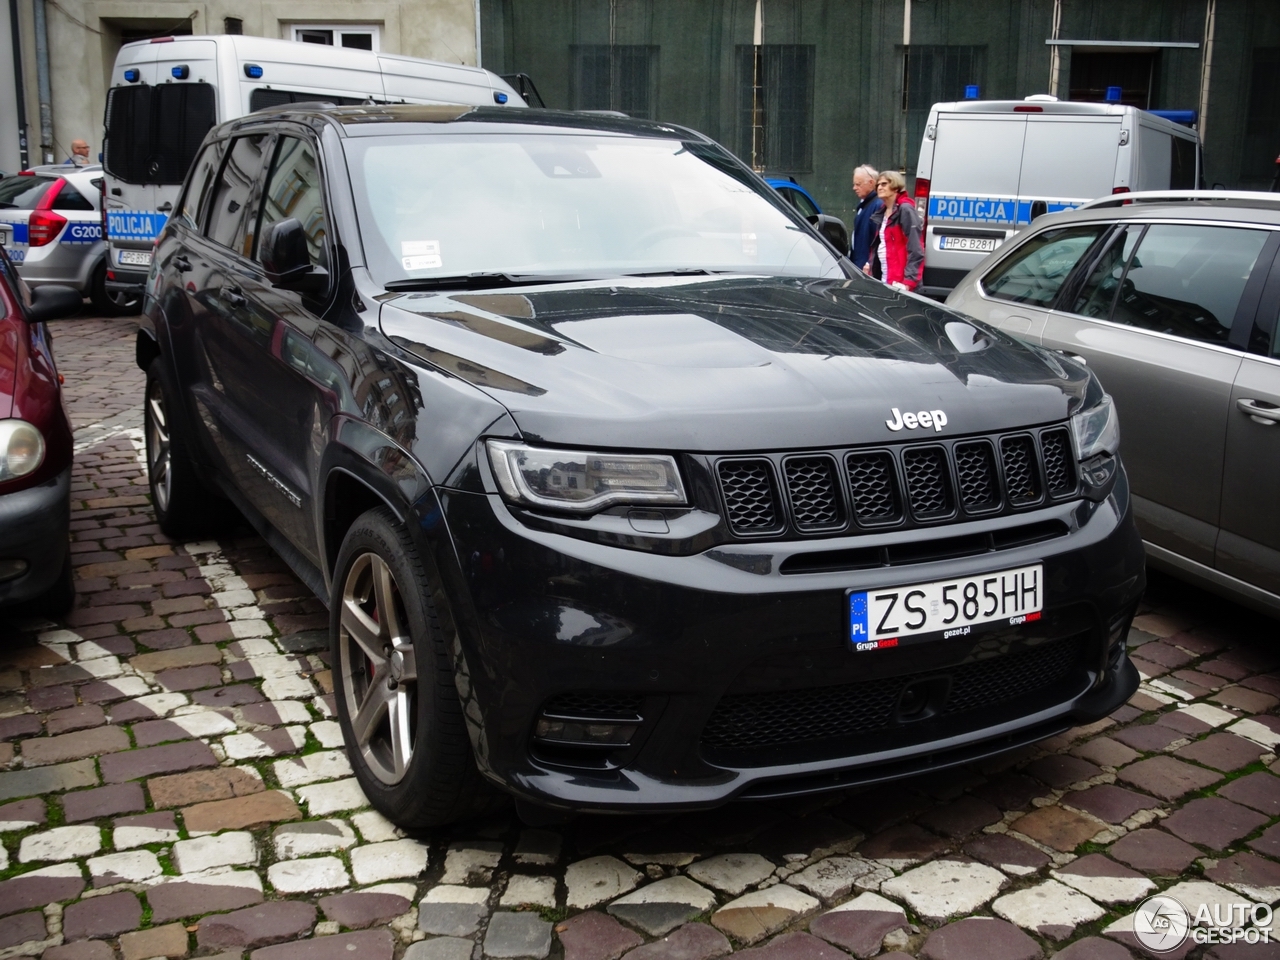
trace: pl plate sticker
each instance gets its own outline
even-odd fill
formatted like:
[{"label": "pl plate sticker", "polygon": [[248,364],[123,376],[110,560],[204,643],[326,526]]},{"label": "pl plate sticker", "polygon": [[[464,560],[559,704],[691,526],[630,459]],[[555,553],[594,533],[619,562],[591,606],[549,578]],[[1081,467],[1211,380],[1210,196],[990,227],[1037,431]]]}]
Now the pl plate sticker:
[{"label": "pl plate sticker", "polygon": [[439,242],[434,240],[423,240],[419,241],[402,241],[402,262],[404,270],[417,270],[438,268],[442,267],[442,261]]}]

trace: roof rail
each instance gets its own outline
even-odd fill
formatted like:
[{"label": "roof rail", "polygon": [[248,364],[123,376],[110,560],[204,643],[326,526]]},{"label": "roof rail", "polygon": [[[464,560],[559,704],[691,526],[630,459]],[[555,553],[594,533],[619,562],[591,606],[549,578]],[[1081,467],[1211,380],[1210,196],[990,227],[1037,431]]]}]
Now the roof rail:
[{"label": "roof rail", "polygon": [[1085,203],[1075,209],[1079,210],[1151,202],[1217,202],[1274,206],[1280,206],[1280,193],[1271,193],[1251,191],[1197,190],[1169,190],[1165,191],[1148,191],[1107,195]]}]

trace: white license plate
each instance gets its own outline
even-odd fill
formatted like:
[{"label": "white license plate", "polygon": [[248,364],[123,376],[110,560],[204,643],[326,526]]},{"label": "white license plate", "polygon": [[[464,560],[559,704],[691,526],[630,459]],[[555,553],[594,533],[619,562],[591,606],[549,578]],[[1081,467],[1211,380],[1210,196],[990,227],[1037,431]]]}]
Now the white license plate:
[{"label": "white license plate", "polygon": [[985,238],[961,237],[944,235],[938,238],[938,249],[943,250],[977,252],[989,253],[995,250],[998,243],[997,238]]},{"label": "white license plate", "polygon": [[857,652],[898,646],[902,640],[933,634],[945,638],[969,635],[975,627],[985,624],[1016,625],[1039,620],[1043,604],[1043,565],[1038,564],[972,577],[875,590],[849,592],[850,641]]},{"label": "white license plate", "polygon": [[125,250],[118,251],[118,262],[123,265],[127,265],[150,266],[152,259],[152,253],[149,251]]}]

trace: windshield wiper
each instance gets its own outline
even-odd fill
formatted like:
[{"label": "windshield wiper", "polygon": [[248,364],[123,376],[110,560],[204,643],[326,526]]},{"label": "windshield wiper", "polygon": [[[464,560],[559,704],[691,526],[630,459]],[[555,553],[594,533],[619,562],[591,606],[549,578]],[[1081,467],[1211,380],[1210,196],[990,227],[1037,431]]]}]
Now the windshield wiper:
[{"label": "windshield wiper", "polygon": [[627,277],[651,277],[674,276],[697,276],[702,275],[711,276],[732,272],[724,270],[715,270],[697,267],[681,267],[639,272],[630,272],[619,275]]},{"label": "windshield wiper", "polygon": [[593,276],[536,274],[523,275],[493,272],[478,272],[469,274],[435,277],[411,278],[384,283],[384,288],[391,292],[425,291],[441,289],[464,289],[471,290],[539,284],[549,284],[599,278]]}]

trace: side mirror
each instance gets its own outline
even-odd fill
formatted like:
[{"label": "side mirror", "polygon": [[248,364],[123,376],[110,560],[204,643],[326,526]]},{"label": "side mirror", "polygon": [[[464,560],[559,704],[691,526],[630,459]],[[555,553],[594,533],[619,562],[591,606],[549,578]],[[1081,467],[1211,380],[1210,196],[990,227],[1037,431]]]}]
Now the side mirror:
[{"label": "side mirror", "polygon": [[1032,202],[1030,212],[1030,219],[1033,221],[1039,217],[1047,214],[1047,202],[1043,200],[1036,200]]},{"label": "side mirror", "polygon": [[83,302],[81,294],[73,288],[62,285],[42,285],[31,289],[31,302],[27,312],[32,322],[44,322],[64,318],[78,313],[82,307]]},{"label": "side mirror", "polygon": [[847,256],[850,249],[849,235],[846,226],[839,218],[822,214],[818,214],[808,218],[820,234],[843,256]]},{"label": "side mirror", "polygon": [[288,218],[268,225],[264,230],[260,239],[260,258],[268,278],[273,286],[312,295],[322,294],[328,286],[328,274],[324,269],[311,263],[306,236],[302,225],[297,218]]}]

